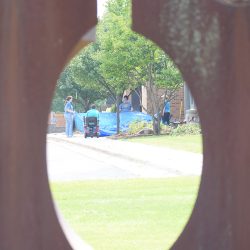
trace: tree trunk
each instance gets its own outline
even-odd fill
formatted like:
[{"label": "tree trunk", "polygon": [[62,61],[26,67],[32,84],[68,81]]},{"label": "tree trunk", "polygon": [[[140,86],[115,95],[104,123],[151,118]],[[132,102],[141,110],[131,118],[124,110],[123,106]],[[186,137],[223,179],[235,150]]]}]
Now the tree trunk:
[{"label": "tree trunk", "polygon": [[161,127],[160,129],[161,119],[160,113],[161,114],[160,112],[155,113],[157,114],[157,117],[153,116],[153,130],[155,135],[160,135]]},{"label": "tree trunk", "polygon": [[155,118],[153,120],[153,130],[155,135],[159,135],[160,134],[158,120],[159,119]]},{"label": "tree trunk", "polygon": [[160,128],[161,122],[161,112],[158,112],[159,115],[157,121],[157,133],[158,131],[157,135],[160,135],[161,131],[161,126]]},{"label": "tree trunk", "polygon": [[117,130],[117,136],[120,132],[120,112],[119,107],[120,101],[120,97],[118,94],[116,97],[116,108],[117,122],[117,128],[116,132]]}]

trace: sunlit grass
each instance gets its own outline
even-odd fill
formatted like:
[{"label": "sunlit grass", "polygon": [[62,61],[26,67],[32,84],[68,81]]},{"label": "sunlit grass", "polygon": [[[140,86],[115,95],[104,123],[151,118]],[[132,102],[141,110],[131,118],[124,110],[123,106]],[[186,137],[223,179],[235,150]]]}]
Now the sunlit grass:
[{"label": "sunlit grass", "polygon": [[193,207],[196,198],[199,182],[199,177],[175,177],[177,178],[159,179],[142,179],[118,181],[88,181],[64,183],[52,183],[51,185],[54,197],[58,204],[61,211],[68,222],[76,232],[97,250],[161,250],[169,249],[172,244],[181,232],[189,217]]},{"label": "sunlit grass", "polygon": [[201,135],[194,135],[176,136],[163,135],[159,136],[152,136],[136,137],[129,139],[128,140],[132,142],[135,142],[147,144],[157,146],[173,148],[174,149],[187,151],[197,153],[202,153],[202,139]]}]

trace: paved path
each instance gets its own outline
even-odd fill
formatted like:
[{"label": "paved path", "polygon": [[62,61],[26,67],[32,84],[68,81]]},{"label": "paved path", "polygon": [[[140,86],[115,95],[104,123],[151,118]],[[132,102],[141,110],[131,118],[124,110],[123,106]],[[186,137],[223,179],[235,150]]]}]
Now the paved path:
[{"label": "paved path", "polygon": [[147,145],[127,141],[113,140],[106,138],[89,138],[85,139],[82,134],[75,134],[73,138],[66,138],[64,134],[49,134],[47,137],[47,159],[49,176],[51,180],[62,181],[94,179],[117,179],[140,178],[163,178],[173,176],[177,176],[200,175],[202,163],[202,155],[183,151],[179,151],[166,148]]}]

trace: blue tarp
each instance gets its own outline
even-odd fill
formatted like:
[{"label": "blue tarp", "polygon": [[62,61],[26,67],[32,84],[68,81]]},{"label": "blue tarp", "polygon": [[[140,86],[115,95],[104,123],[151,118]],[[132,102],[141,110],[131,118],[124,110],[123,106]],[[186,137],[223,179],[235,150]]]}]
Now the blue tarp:
[{"label": "blue tarp", "polygon": [[[117,121],[116,117],[116,113],[100,113],[100,119],[99,123],[100,129],[100,136],[109,136],[111,135],[116,134],[116,126]],[[131,122],[138,121],[144,121],[148,122],[152,121],[152,117],[149,115],[145,114],[141,112],[121,112],[120,115],[120,132],[124,132],[128,131],[129,125]],[[75,116],[75,126],[78,131],[83,132],[84,132],[84,128],[83,117],[87,114],[85,113],[76,113]]]}]

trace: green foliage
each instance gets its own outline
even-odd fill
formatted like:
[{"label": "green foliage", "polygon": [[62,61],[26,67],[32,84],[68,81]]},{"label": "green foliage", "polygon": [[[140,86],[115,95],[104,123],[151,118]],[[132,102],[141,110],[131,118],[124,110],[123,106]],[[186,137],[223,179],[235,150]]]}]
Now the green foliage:
[{"label": "green foliage", "polygon": [[169,126],[162,123],[161,122],[160,127],[161,134],[170,134],[170,131],[174,128],[172,128]]},{"label": "green foliage", "polygon": [[153,129],[153,124],[152,122],[140,121],[134,121],[129,124],[128,134],[136,134],[140,132],[141,130],[146,129]]},{"label": "green foliage", "polygon": [[130,20],[131,5],[131,1],[117,0],[109,0],[107,3],[107,12],[114,15],[119,16],[123,16],[125,19]]},{"label": "green foliage", "polygon": [[[112,89],[116,89],[116,93],[121,93],[126,89],[134,90],[141,86],[145,86],[147,90],[149,102],[151,103],[152,109],[147,111],[152,115],[157,114],[162,112],[164,100],[163,98],[158,98],[157,89],[162,88],[168,93],[168,98],[172,97],[174,92],[182,86],[183,80],[180,72],[169,57],[157,46],[149,40],[131,30],[131,0],[110,0],[108,3],[108,9],[97,30],[97,40],[99,49],[94,57],[100,64],[100,71],[108,83],[112,85]],[[157,129],[154,127],[155,132],[160,131],[158,127],[160,123],[157,123]]]},{"label": "green foliage", "polygon": [[51,110],[55,112],[64,112],[64,106],[65,96],[63,96],[63,97],[59,95],[58,96],[57,92],[52,101],[51,107]]},{"label": "green foliage", "polygon": [[95,86],[91,84],[87,81],[79,80],[81,79],[78,74],[83,74],[79,68],[80,67],[77,63],[77,67],[72,67],[79,58],[75,58],[72,62],[72,64],[67,65],[63,72],[61,74],[58,80],[56,91],[53,101],[52,109],[53,111],[55,107],[58,111],[61,102],[61,110],[64,106],[64,101],[60,102],[60,100],[65,100],[66,96],[71,95],[73,96],[73,104],[76,111],[80,112],[84,112],[88,110],[91,104],[99,100],[103,100],[107,96],[105,92]]},{"label": "green foliage", "polygon": [[115,113],[117,109],[115,104],[111,106],[111,112]]},{"label": "green foliage", "polygon": [[171,129],[170,134],[171,135],[179,136],[180,135],[196,135],[201,134],[201,129],[199,124],[195,124],[189,123],[191,124],[186,124],[180,125],[176,128],[175,129]]},{"label": "green foliage", "polygon": [[100,70],[105,78],[110,82],[114,83],[120,92],[124,89],[134,89],[139,86],[144,85],[146,86],[148,82],[152,82],[153,85],[159,87],[176,88],[176,85],[180,86],[183,82],[181,75],[179,71],[167,55],[157,46],[149,40],[131,30],[131,19],[130,15],[131,9],[131,0],[112,0],[108,2],[108,10],[100,24],[97,31],[97,41],[99,45],[99,49],[94,58],[100,62]]},{"label": "green foliage", "polygon": [[[182,85],[183,81],[180,73],[168,56],[157,46],[152,42],[131,30],[131,0],[109,0],[107,3],[107,9],[105,14],[97,27],[97,37],[96,42],[91,44],[80,52],[69,64],[62,73],[58,82],[57,95],[64,98],[68,95],[78,96],[77,105],[82,107],[86,111],[91,103],[110,97],[113,99],[114,103],[118,104],[121,97],[126,89],[134,90],[139,87],[144,86],[147,88],[149,101],[151,102],[153,109],[150,114],[152,115],[161,113],[164,100],[157,97],[156,88],[162,88],[170,90],[174,90],[178,88]],[[119,118],[116,125],[119,129]]]},{"label": "green foliage", "polygon": [[107,5],[107,11],[97,28],[97,41],[86,48],[70,63],[70,67],[73,78],[78,84],[90,85],[94,88],[100,90],[106,89],[114,99],[118,95],[122,95],[127,88],[132,90],[139,86],[144,85],[151,81],[154,86],[161,87],[176,88],[176,85],[181,85],[183,81],[180,73],[168,56],[158,47],[150,41],[132,31],[130,26],[131,24],[131,2],[128,0],[110,0]]}]

